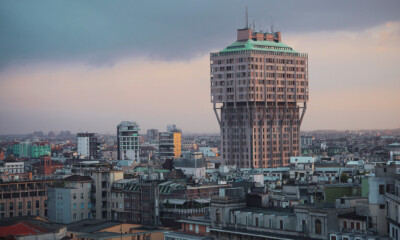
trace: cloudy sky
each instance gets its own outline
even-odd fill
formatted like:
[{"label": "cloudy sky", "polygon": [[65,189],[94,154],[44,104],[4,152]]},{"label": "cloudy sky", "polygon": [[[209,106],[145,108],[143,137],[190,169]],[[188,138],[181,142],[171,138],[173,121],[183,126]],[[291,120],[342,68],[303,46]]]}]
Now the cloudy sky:
[{"label": "cloudy sky", "polygon": [[333,129],[383,129],[400,127],[400,1],[339,0],[335,1],[214,1],[143,1],[94,1],[76,0],[56,1],[52,0],[26,1],[2,0],[0,4],[0,134],[27,133],[37,130],[47,131],[52,130],[91,131],[101,133],[114,133],[118,123],[123,120],[136,120],[143,130],[153,127],[164,131],[166,124],[175,123],[186,132],[197,133],[209,133],[218,132],[218,125],[210,104],[209,52],[221,50],[236,39],[236,29],[244,26],[244,10],[247,3],[251,24],[255,21],[257,29],[266,30],[273,24],[275,30],[282,31],[282,41],[298,50],[309,54],[310,90],[310,103],[302,126],[302,130]]}]

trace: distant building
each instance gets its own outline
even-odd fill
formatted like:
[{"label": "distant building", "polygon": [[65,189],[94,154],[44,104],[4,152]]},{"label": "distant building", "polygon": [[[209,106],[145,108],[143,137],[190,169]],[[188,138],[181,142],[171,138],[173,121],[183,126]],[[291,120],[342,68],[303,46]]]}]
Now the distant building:
[{"label": "distant building", "polygon": [[167,132],[175,132],[179,130],[177,128],[176,125],[172,124],[169,124],[168,126],[167,124]]},{"label": "distant building", "polygon": [[199,147],[199,151],[202,152],[203,156],[208,157],[214,157],[218,156],[218,148],[204,147]]},{"label": "distant building", "polygon": [[33,164],[33,169],[36,175],[42,175],[49,176],[53,174],[54,174],[57,169],[61,169],[63,168],[63,164],[62,163],[57,161],[53,161],[50,156],[42,156],[40,160],[40,162]]},{"label": "distant building", "polygon": [[59,184],[48,189],[48,219],[53,222],[56,222],[66,224],[86,219],[92,219],[92,207],[91,192],[92,185],[94,181],[91,177],[87,176],[74,175],[65,178]]},{"label": "distant building", "polygon": [[14,156],[20,158],[25,157],[34,158],[38,158],[42,156],[51,155],[51,147],[49,143],[49,142],[44,141],[46,142],[16,142],[12,147],[12,152]]},{"label": "distant building", "polygon": [[189,177],[200,180],[205,178],[205,172],[207,164],[201,153],[194,153],[192,154],[191,154],[190,158],[178,158],[174,159],[174,165],[175,169],[181,169],[186,176]]},{"label": "distant building", "polygon": [[89,159],[97,159],[99,156],[99,150],[98,146],[99,146],[96,135],[95,133],[78,133],[77,136],[77,152],[79,156],[85,157]]},{"label": "distant building", "polygon": [[181,132],[175,131],[177,132],[163,132],[159,133],[159,154],[161,159],[175,158],[179,158],[181,155]]},{"label": "distant building", "polygon": [[30,153],[29,151],[30,147],[30,143],[28,142],[18,142],[14,144],[13,144],[12,148],[12,152],[14,156],[19,158],[26,157],[30,157]]},{"label": "distant building", "polygon": [[24,162],[2,162],[4,163],[0,163],[0,173],[10,173],[15,174],[24,173],[25,171]]},{"label": "distant building", "polygon": [[301,136],[301,147],[307,147],[312,145],[314,140],[314,137],[310,136]]},{"label": "distant building", "polygon": [[140,155],[139,125],[135,122],[122,121],[117,127],[117,136],[118,156],[118,160],[131,160],[138,163],[140,162],[140,158],[139,153]]},{"label": "distant building", "polygon": [[159,131],[156,129],[148,129],[147,132],[147,139],[149,142],[152,141],[157,141],[159,137]]}]

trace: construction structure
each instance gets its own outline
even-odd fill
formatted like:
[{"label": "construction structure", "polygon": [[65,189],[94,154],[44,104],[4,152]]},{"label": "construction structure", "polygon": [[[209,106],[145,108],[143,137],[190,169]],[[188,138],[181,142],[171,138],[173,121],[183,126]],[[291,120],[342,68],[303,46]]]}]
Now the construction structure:
[{"label": "construction structure", "polygon": [[261,168],[285,166],[289,164],[290,156],[298,156],[300,152],[300,128],[306,109],[309,97],[308,78],[308,55],[297,51],[281,42],[281,32],[257,32],[254,27],[249,27],[246,19],[246,26],[242,29],[238,29],[236,41],[221,51],[210,54],[210,66],[211,100],[220,128],[222,144],[221,143],[223,161],[225,165],[235,165],[241,168]]}]

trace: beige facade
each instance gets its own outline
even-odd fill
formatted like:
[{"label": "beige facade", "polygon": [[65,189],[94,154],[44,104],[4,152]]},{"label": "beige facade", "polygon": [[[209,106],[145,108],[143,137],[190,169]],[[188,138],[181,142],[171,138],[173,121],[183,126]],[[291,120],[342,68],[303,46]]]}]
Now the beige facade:
[{"label": "beige facade", "polygon": [[280,42],[280,33],[257,33],[248,28],[239,30],[237,41],[218,53],[211,53],[211,101],[214,105],[214,109],[220,126],[222,141],[222,157],[225,164],[230,165],[236,165],[242,168],[260,168],[284,166],[289,165],[289,157],[298,156],[300,151],[300,127],[308,99],[308,55],[296,52],[291,48]]}]

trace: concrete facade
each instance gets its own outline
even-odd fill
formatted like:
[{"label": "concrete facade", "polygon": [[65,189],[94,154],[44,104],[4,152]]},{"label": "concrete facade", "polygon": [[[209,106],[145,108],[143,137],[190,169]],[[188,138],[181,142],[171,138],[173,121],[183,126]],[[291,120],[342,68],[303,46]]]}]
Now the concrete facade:
[{"label": "concrete facade", "polygon": [[117,127],[117,136],[118,156],[118,160],[132,160],[133,162],[140,163],[140,156],[139,158],[140,151],[139,130],[139,125],[135,122],[122,121]]},{"label": "concrete facade", "polygon": [[92,219],[92,205],[91,194],[90,196],[93,180],[89,177],[74,175],[75,176],[68,177],[62,182],[57,186],[52,187],[48,189],[48,204],[49,208],[48,215],[48,219],[53,222],[56,222],[66,224],[86,219]]}]

